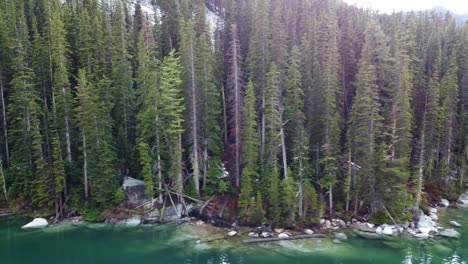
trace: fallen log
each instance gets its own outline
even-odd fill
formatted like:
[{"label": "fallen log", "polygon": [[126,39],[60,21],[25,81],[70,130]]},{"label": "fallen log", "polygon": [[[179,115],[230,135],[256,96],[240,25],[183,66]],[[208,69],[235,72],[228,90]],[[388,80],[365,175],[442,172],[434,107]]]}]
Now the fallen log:
[{"label": "fallen log", "polygon": [[322,238],[327,237],[323,234],[305,234],[303,235],[299,235],[287,237],[279,238],[278,237],[272,238],[260,238],[245,240],[242,242],[247,243],[257,243],[270,242],[286,240],[296,240],[300,239],[317,238]]}]

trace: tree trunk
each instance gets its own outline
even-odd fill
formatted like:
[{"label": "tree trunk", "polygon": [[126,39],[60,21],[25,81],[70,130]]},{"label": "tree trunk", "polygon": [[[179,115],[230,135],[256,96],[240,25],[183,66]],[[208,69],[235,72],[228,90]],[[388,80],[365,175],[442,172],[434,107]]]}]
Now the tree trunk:
[{"label": "tree trunk", "polygon": [[7,186],[5,177],[3,167],[3,162],[4,161],[0,160],[0,175],[2,178],[3,189],[5,200],[7,200]]},{"label": "tree trunk", "polygon": [[1,73],[0,74],[0,97],[2,109],[2,114],[3,132],[5,148],[5,152],[6,164],[9,164],[10,160],[9,146],[8,139],[8,129],[7,124],[6,107],[4,94],[4,90],[3,81]]},{"label": "tree trunk", "polygon": [[83,165],[84,183],[85,198],[87,198],[89,197],[88,178],[88,168],[87,153],[87,149],[86,134],[85,136],[84,130],[82,130],[83,144],[83,158],[84,162]]},{"label": "tree trunk", "polygon": [[193,157],[192,161],[193,169],[192,167],[193,173],[193,178],[195,185],[196,191],[198,195],[200,190],[199,184],[199,180],[200,176],[198,151],[199,151],[198,144],[198,118],[197,95],[197,90],[195,76],[195,65],[194,58],[193,43],[192,34],[190,34],[190,63],[191,95],[191,117],[192,125],[191,129],[192,135],[191,135],[193,143]]},{"label": "tree trunk", "polygon": [[280,110],[280,125],[281,123],[280,129],[281,143],[282,153],[283,171],[284,179],[287,179],[288,177],[287,173],[288,169],[287,164],[287,156],[286,151],[285,138],[283,120],[283,110]]}]

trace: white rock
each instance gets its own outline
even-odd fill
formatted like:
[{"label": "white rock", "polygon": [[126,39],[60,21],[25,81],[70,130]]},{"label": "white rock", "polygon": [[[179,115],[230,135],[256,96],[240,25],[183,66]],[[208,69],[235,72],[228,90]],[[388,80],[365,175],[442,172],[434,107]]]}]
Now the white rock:
[{"label": "white rock", "polygon": [[229,237],[233,237],[233,236],[237,235],[238,232],[233,230],[233,231],[228,232],[227,234]]},{"label": "white rock", "polygon": [[429,232],[433,230],[433,226],[432,221],[422,220],[420,220],[417,225],[418,230],[422,233],[429,234]]},{"label": "white rock", "polygon": [[430,213],[435,213],[433,214],[437,213],[437,209],[435,208],[431,208],[429,209]]},{"label": "white rock", "polygon": [[431,212],[430,215],[431,220],[436,221],[438,220],[438,217],[435,213]]},{"label": "white rock", "polygon": [[195,225],[197,226],[201,226],[205,224],[202,220],[197,220],[199,221],[196,221]]},{"label": "white rock", "polygon": [[378,234],[382,234],[383,230],[384,229],[380,226],[376,228],[375,232]]},{"label": "white rock", "polygon": [[339,226],[343,227],[346,226],[346,222],[340,219],[338,221]]},{"label": "white rock", "polygon": [[289,237],[289,235],[285,233],[280,233],[278,236],[278,238],[285,238]]},{"label": "white rock", "polygon": [[326,220],[325,223],[325,227],[327,228],[331,228],[331,222],[328,220]]},{"label": "white rock", "polygon": [[450,221],[449,223],[453,226],[457,227],[461,227],[462,225],[459,223],[455,221]]},{"label": "white rock", "polygon": [[374,228],[375,225],[371,223],[367,223],[367,226],[370,228]]},{"label": "white rock", "polygon": [[444,207],[449,207],[450,203],[447,199],[441,199],[440,203],[439,204]]},{"label": "white rock", "polygon": [[132,227],[137,226],[141,224],[141,218],[140,216],[136,216],[134,217],[133,217],[129,219],[125,220],[125,226],[130,227]]},{"label": "white rock", "polygon": [[306,234],[310,234],[308,235],[313,234],[314,234],[314,231],[310,229],[304,229],[304,233]]},{"label": "white rock", "polygon": [[46,219],[42,218],[34,218],[33,221],[23,226],[22,229],[31,229],[40,228],[44,228],[48,226],[48,223]]},{"label": "white rock", "polygon": [[256,238],[258,237],[258,234],[254,232],[250,232],[248,235],[249,237]]},{"label": "white rock", "polygon": [[284,230],[285,229],[279,228],[278,229],[274,229],[275,233],[282,233]]},{"label": "white rock", "polygon": [[393,229],[392,227],[387,225],[387,226],[384,227],[382,231],[382,234],[387,235],[393,235]]},{"label": "white rock", "polygon": [[319,223],[322,225],[324,225],[326,220],[324,219],[320,219]]}]

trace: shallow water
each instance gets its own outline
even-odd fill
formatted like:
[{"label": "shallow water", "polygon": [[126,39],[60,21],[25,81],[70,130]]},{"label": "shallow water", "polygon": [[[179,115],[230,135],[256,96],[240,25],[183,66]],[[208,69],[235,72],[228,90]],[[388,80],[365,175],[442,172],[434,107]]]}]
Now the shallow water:
[{"label": "shallow water", "polygon": [[204,242],[224,235],[225,231],[219,231],[187,225],[178,226],[170,224],[158,226],[142,226],[129,228],[98,224],[82,225],[78,226],[67,224],[52,226],[42,230],[21,230],[21,226],[31,220],[12,217],[0,217],[0,263],[10,264],[48,264],[59,263],[63,264],[106,263],[144,264],[149,263],[184,263],[188,264],[203,263],[217,264],[242,263],[268,264],[273,263],[383,263],[468,263],[468,209],[450,209],[445,212],[439,213],[440,223],[447,227],[448,220],[455,220],[464,226],[458,229],[462,234],[461,239],[433,239],[422,241],[411,239],[402,239],[368,240],[350,236],[349,240],[338,245],[333,243],[331,238],[287,241],[249,245],[242,244],[241,238]]}]

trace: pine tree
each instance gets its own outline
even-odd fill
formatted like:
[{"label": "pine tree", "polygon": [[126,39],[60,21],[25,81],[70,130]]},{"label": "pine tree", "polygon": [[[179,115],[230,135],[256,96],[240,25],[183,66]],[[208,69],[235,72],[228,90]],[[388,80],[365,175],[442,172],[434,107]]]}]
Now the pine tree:
[{"label": "pine tree", "polygon": [[195,186],[195,190],[198,196],[200,192],[200,146],[200,128],[201,122],[200,120],[201,112],[199,100],[200,100],[200,92],[197,68],[196,53],[196,38],[192,20],[188,19],[187,21],[181,23],[181,40],[180,44],[181,50],[181,57],[184,67],[184,83],[186,94],[186,108],[187,110],[186,117],[188,128],[186,131],[190,134],[186,135],[189,140],[190,158],[192,166],[193,180]]},{"label": "pine tree", "polygon": [[247,85],[247,90],[245,98],[243,113],[244,111],[243,134],[243,142],[242,155],[243,161],[242,163],[243,167],[241,177],[241,185],[238,206],[240,210],[239,215],[241,219],[246,218],[249,213],[249,207],[254,194],[253,190],[255,185],[252,183],[259,180],[259,153],[258,155],[259,147],[257,125],[257,117],[255,107],[255,98],[253,82],[249,81]]},{"label": "pine tree", "polygon": [[175,51],[171,51],[164,59],[161,66],[160,81],[160,96],[161,100],[160,111],[161,122],[165,125],[165,131],[166,141],[168,142],[169,152],[171,156],[168,174],[175,181],[177,190],[181,195],[183,191],[182,152],[182,133],[184,132],[183,125],[184,100],[181,87],[182,82],[181,77],[181,71],[182,71],[179,58],[175,56]]},{"label": "pine tree", "polygon": [[232,158],[231,157],[230,171],[236,188],[240,188],[240,179],[242,156],[241,158],[242,132],[241,130],[243,117],[242,112],[244,98],[243,97],[244,92],[242,75],[241,60],[239,48],[239,42],[237,34],[237,26],[233,23],[230,27],[230,39],[228,55],[228,62],[229,64],[227,76],[226,86],[228,117],[228,150]]}]

